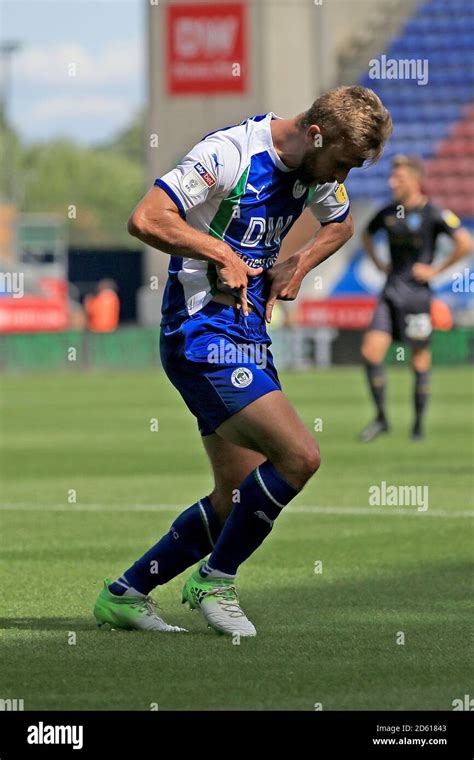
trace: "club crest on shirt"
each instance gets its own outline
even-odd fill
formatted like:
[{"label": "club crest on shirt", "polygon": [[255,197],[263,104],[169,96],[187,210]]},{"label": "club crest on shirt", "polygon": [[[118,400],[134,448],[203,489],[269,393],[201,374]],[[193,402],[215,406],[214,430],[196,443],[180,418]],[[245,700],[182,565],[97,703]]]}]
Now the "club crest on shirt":
[{"label": "club crest on shirt", "polygon": [[417,231],[420,227],[422,223],[422,218],[421,214],[417,213],[409,213],[406,218],[406,223],[409,228],[412,232]]},{"label": "club crest on shirt", "polygon": [[252,382],[253,378],[253,374],[251,370],[247,368],[243,367],[239,367],[232,372],[231,379],[232,384],[236,387],[241,388],[247,387]]},{"label": "club crest on shirt", "polygon": [[303,184],[299,179],[297,179],[294,184],[293,189],[293,197],[296,199],[301,198],[304,194],[307,188]]}]

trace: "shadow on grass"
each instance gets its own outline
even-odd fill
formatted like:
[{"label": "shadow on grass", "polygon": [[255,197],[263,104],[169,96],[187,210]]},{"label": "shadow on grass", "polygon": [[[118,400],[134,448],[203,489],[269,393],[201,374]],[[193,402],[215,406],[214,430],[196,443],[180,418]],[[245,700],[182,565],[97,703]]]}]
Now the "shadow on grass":
[{"label": "shadow on grass", "polygon": [[[150,704],[157,701],[161,709],[314,709],[315,702],[324,701],[324,709],[451,709],[452,699],[468,692],[467,651],[470,627],[467,608],[470,574],[467,562],[432,563],[408,572],[373,578],[359,575],[330,582],[321,575],[291,583],[280,573],[277,579],[266,573],[264,582],[256,586],[243,584],[242,603],[258,630],[256,639],[244,639],[235,647],[230,637],[218,636],[206,627],[201,615],[170,609],[169,621],[187,626],[189,634],[149,636],[144,632],[118,631],[107,635],[96,628],[92,617],[14,617],[0,620],[0,628],[11,632],[3,637],[3,694],[24,695],[31,709],[150,709]],[[67,646],[65,635],[69,631],[79,632],[76,646]],[[395,637],[400,630],[407,633],[407,646],[397,646]],[[28,638],[25,632],[36,632]]]},{"label": "shadow on grass", "polygon": [[0,630],[14,629],[35,631],[36,630],[52,631],[56,630],[60,631],[69,630],[75,631],[80,630],[90,630],[96,627],[93,620],[85,618],[47,617],[26,617],[22,618],[16,617],[11,618],[0,618]]},{"label": "shadow on grass", "polygon": [[[316,575],[302,585],[298,585],[272,581],[271,576],[256,590],[242,587],[242,605],[254,622],[265,621],[267,634],[278,633],[282,626],[288,632],[293,624],[300,631],[306,624],[310,629],[316,621],[323,624],[337,618],[339,626],[347,613],[349,622],[353,612],[369,623],[375,618],[381,623],[384,616],[411,614],[438,614],[442,623],[444,614],[452,613],[463,614],[462,604],[468,601],[472,569],[468,562],[441,562],[427,565],[412,572],[401,572],[395,576],[371,578],[366,575],[328,581],[322,576]],[[24,617],[0,618],[0,630],[12,629],[37,631],[98,630],[92,615],[82,617]],[[198,623],[201,629],[205,624],[199,613],[195,612],[192,616],[181,608],[173,609],[167,604],[167,617],[179,619],[186,628],[186,621],[194,627]]]}]

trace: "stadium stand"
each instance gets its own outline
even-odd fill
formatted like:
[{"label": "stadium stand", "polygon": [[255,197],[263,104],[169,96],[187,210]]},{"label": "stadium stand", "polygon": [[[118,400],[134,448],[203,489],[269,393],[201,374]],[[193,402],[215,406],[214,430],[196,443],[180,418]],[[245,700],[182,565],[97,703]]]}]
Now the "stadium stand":
[{"label": "stadium stand", "polygon": [[387,60],[427,60],[428,82],[420,85],[416,79],[372,79],[368,73],[359,82],[364,85],[372,87],[383,99],[394,119],[394,132],[381,161],[367,173],[363,170],[353,170],[347,184],[352,199],[370,200],[379,205],[390,200],[387,184],[391,159],[397,153],[419,154],[426,160],[426,189],[434,203],[451,208],[470,226],[474,224],[474,197],[472,193],[472,179],[474,167],[474,51],[472,43],[474,32],[474,6],[470,0],[430,0],[418,6],[412,17],[408,18],[384,54]]}]

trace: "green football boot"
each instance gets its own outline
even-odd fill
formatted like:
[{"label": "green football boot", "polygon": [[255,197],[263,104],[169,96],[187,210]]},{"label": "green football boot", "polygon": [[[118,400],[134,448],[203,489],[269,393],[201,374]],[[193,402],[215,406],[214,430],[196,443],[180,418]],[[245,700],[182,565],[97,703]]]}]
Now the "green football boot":
[{"label": "green football boot", "polygon": [[98,628],[117,628],[129,630],[137,630],[157,632],[186,632],[186,629],[167,624],[156,612],[159,608],[155,600],[149,596],[145,597],[121,596],[115,595],[110,592],[108,587],[111,583],[110,579],[105,579],[103,588],[97,598],[94,609],[94,615]]},{"label": "green football boot", "polygon": [[202,560],[195,571],[184,585],[182,597],[182,603],[188,603],[191,610],[199,608],[204,616],[209,626],[218,632],[230,635],[238,634],[245,637],[255,636],[257,632],[254,626],[241,609],[236,588],[233,580],[222,578],[203,578],[198,571],[204,564],[206,560]]}]

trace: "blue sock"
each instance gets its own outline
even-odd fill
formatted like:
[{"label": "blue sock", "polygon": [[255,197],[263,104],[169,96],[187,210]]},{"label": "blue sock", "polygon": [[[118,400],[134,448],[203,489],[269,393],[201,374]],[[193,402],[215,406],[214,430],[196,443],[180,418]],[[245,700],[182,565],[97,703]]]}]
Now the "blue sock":
[{"label": "blue sock", "polygon": [[144,594],[148,594],[155,586],[164,584],[207,555],[212,549],[221,529],[219,520],[211,505],[209,498],[205,497],[181,513],[171,526],[169,532],[163,536],[157,544],[151,548],[139,559],[116,581],[108,587],[113,594],[123,595],[129,586]]},{"label": "blue sock", "polygon": [[270,533],[274,522],[283,509],[299,492],[285,481],[268,460],[248,475],[240,487],[240,502],[235,505],[224,525],[210,557],[200,571],[204,577],[215,571],[215,575],[223,573],[232,577],[236,575],[238,566],[252,554]]}]

